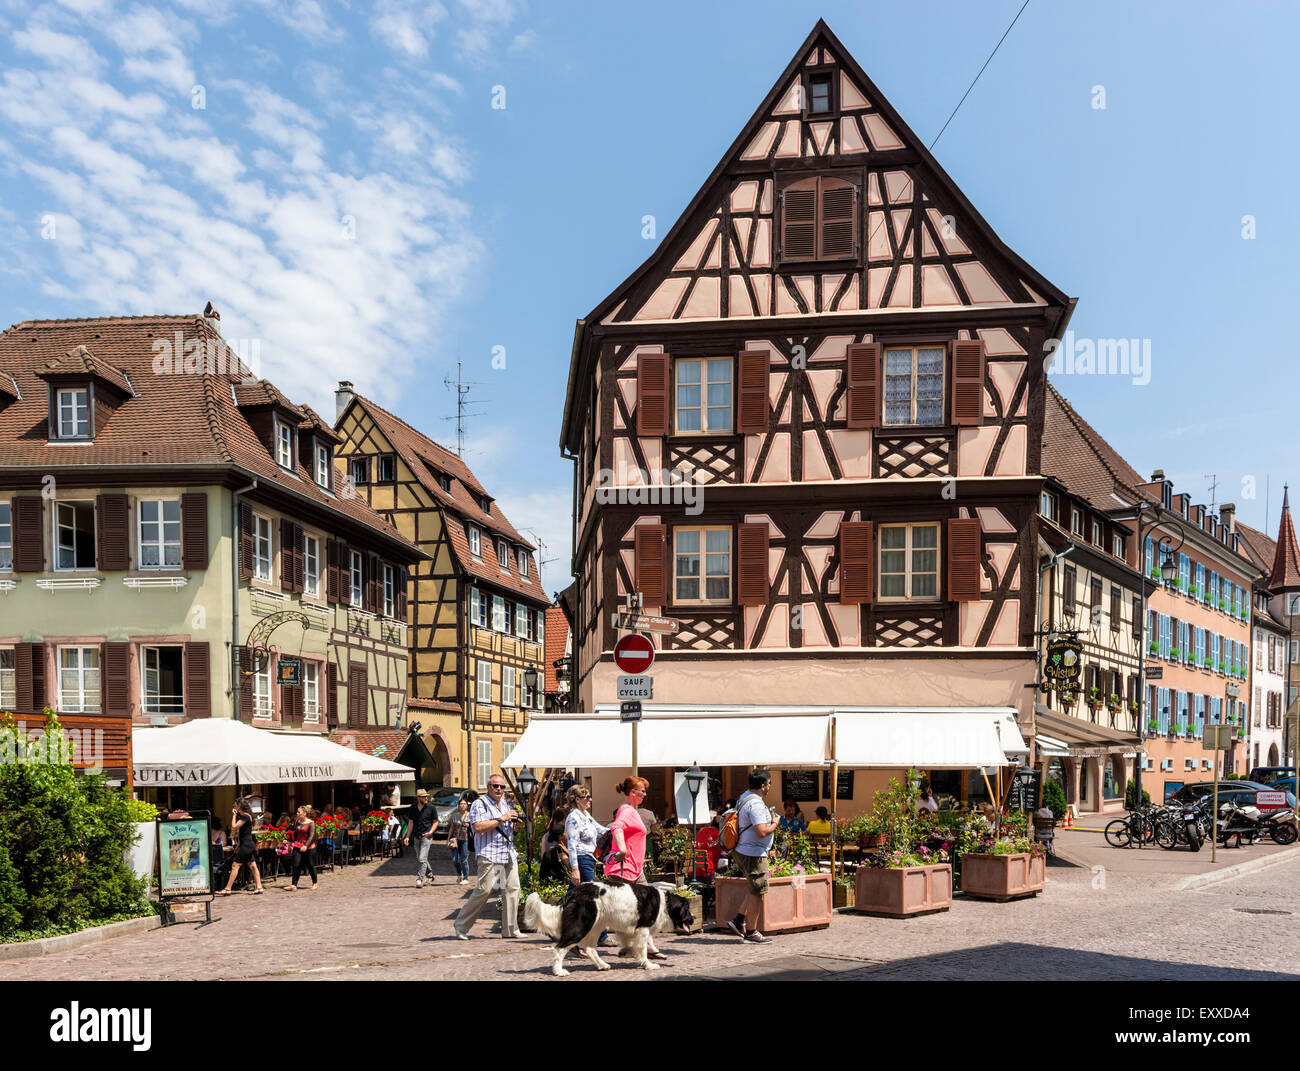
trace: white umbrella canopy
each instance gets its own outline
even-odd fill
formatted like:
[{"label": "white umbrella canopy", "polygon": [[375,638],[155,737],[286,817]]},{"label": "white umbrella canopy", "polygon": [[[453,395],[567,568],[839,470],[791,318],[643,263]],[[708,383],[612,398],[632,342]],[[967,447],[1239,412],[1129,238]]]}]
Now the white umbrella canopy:
[{"label": "white umbrella canopy", "polygon": [[361,778],[364,755],[316,737],[280,734],[258,729],[231,719],[209,717],[172,727],[135,729],[132,736],[134,780],[136,787],[196,787],[346,780],[355,781]]}]

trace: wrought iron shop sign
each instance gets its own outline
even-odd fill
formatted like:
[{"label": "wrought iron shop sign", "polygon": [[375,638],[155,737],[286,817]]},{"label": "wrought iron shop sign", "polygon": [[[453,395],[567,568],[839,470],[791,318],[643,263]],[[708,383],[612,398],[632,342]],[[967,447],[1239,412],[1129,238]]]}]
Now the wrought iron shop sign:
[{"label": "wrought iron shop sign", "polygon": [[1081,671],[1081,642],[1074,638],[1060,638],[1048,644],[1042,672],[1044,688],[1066,691],[1078,689]]},{"label": "wrought iron shop sign", "polygon": [[276,683],[281,686],[301,686],[301,670],[302,664],[300,658],[290,658],[280,657],[277,663]]},{"label": "wrought iron shop sign", "polygon": [[242,675],[247,677],[265,671],[270,655],[268,644],[272,633],[282,624],[293,620],[300,623],[304,631],[309,631],[311,627],[310,619],[300,611],[285,610],[270,614],[258,621],[250,630],[245,645],[250,653],[250,665],[242,670]]}]

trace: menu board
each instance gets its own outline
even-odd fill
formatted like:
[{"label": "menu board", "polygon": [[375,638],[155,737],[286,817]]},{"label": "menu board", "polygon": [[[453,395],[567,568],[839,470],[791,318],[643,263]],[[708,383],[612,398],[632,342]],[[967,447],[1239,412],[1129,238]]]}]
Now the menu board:
[{"label": "menu board", "polygon": [[1041,770],[1022,768],[1016,771],[1011,787],[1008,803],[1009,809],[1030,812],[1036,811],[1041,807],[1042,775]]},{"label": "menu board", "polygon": [[[839,770],[837,781],[837,790],[836,797],[839,801],[852,799],[854,792],[854,770]],[[825,770],[822,775],[822,798],[830,799],[831,793],[830,770]]]},{"label": "menu board", "polygon": [[806,802],[814,802],[819,800],[817,778],[818,771],[814,769],[782,770],[781,775],[781,801]]}]

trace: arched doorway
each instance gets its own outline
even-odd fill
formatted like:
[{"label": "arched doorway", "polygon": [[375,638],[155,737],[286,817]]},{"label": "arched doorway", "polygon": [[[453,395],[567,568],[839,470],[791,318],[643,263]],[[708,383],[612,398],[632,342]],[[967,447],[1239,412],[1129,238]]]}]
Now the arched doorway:
[{"label": "arched doorway", "polygon": [[1278,746],[1275,741],[1270,746],[1267,765],[1275,766],[1280,764],[1280,758]]}]

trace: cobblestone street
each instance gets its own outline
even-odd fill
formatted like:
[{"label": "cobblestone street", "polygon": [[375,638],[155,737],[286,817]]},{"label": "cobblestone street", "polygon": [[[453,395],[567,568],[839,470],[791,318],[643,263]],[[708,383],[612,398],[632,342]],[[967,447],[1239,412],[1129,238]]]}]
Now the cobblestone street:
[{"label": "cobblestone street", "polygon": [[[958,898],[947,913],[900,921],[837,914],[830,929],[779,937],[758,948],[717,932],[660,940],[669,960],[659,972],[644,972],[618,959],[600,981],[765,978],[848,980],[1013,979],[1175,979],[1260,980],[1297,977],[1300,943],[1294,917],[1300,913],[1300,857],[1199,890],[1178,891],[1186,871],[1169,870],[1173,853],[1116,853],[1128,869],[1093,870],[1090,866],[1052,865],[1045,892],[1033,900],[1001,904]],[[481,918],[469,943],[453,939],[450,921],[470,887],[455,886],[443,849],[437,848],[437,884],[416,890],[410,856],[324,873],[317,892],[286,893],[283,879],[260,897],[244,894],[216,900],[212,925],[187,922],[56,955],[5,964],[10,980],[209,979],[546,979],[551,961],[549,940],[537,936],[501,941],[494,907]],[[596,980],[596,970],[573,959],[571,980]]]}]

